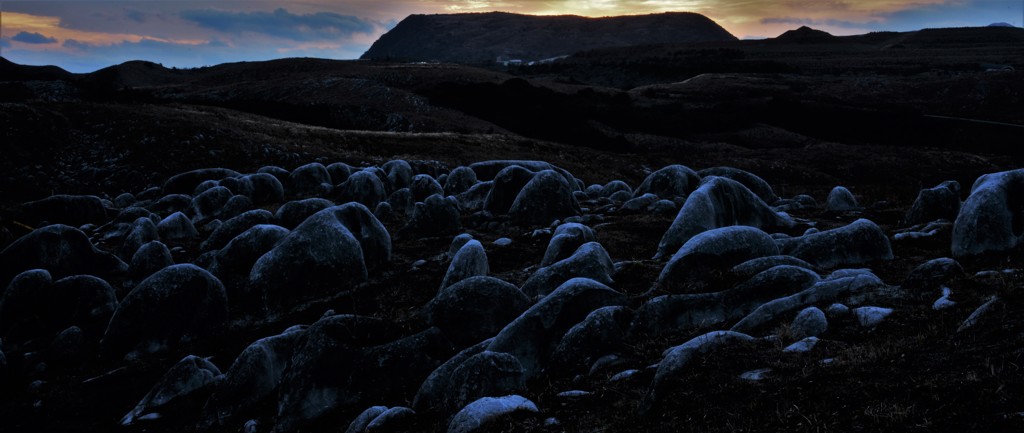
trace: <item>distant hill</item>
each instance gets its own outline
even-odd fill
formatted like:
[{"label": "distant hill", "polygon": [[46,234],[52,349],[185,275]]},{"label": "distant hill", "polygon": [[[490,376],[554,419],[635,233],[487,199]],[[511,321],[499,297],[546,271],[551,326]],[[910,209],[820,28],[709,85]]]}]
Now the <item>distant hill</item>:
[{"label": "distant hill", "polygon": [[785,32],[776,38],[776,40],[791,42],[808,42],[812,43],[823,42],[828,42],[837,40],[837,38],[830,33],[805,26],[801,26],[799,29],[791,30]]},{"label": "distant hill", "polygon": [[43,81],[70,80],[74,75],[58,66],[38,66],[22,65],[14,63],[0,56],[0,81]]},{"label": "distant hill", "polygon": [[996,22],[998,23],[993,23],[988,25],[988,27],[1017,27],[1013,25],[1005,22]]},{"label": "distant hill", "polygon": [[381,36],[361,58],[365,59],[401,61],[436,61],[478,65],[493,64],[500,60],[538,61],[597,48],[654,44],[734,41],[735,37],[712,20],[700,14],[688,13],[667,13],[646,15],[593,18],[574,16],[534,16],[494,12],[476,14],[412,15],[403,20],[392,30]]},{"label": "distant hill", "polygon": [[995,26],[991,27],[938,28],[928,29],[908,33],[900,42],[906,45],[913,45],[937,47],[953,45],[989,44],[997,43],[1008,44],[1024,44],[1024,30],[1019,28]]}]

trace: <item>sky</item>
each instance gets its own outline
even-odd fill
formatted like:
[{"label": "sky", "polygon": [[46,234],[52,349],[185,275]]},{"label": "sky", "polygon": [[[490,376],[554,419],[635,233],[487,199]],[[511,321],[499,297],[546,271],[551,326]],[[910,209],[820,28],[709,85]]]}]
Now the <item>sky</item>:
[{"label": "sky", "polygon": [[842,36],[883,30],[905,31],[937,27],[984,26],[998,21],[1020,26],[1024,17],[1024,0],[587,0],[579,1],[557,0],[248,0],[171,0],[25,0],[0,2],[0,55],[19,64],[57,65],[73,72],[87,72],[131,60],[148,60],[170,67],[199,67],[227,62],[267,60],[286,57],[357,58],[381,35],[410,14],[502,11],[532,14],[570,14],[586,16],[630,15],[674,11],[698,12],[710,17],[739,38],[773,37],[804,24]]}]

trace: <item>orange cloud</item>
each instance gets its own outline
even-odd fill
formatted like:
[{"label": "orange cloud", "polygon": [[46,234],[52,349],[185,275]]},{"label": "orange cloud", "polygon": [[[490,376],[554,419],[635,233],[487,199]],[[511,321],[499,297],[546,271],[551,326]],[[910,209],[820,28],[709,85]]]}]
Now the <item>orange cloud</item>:
[{"label": "orange cloud", "polygon": [[[138,42],[144,39],[172,43],[194,45],[205,43],[208,41],[191,39],[177,40],[171,40],[143,35],[107,32],[99,32],[70,29],[62,26],[60,18],[52,16],[43,16],[12,12],[5,12],[3,18],[4,34],[16,34],[22,32],[36,33],[56,39],[61,42],[72,40],[89,45],[104,46],[112,45],[124,42]],[[54,49],[41,47],[37,49]]]},{"label": "orange cloud", "polygon": [[795,17],[810,19],[833,20],[866,24],[862,30],[852,26],[830,28],[838,33],[861,33],[868,30],[868,24],[884,23],[886,14],[936,5],[962,3],[967,0],[600,0],[522,1],[516,3],[482,0],[441,0],[436,2],[425,0],[424,4],[435,4],[447,12],[479,12],[491,10],[502,10],[511,12],[548,15],[565,14],[588,16],[600,16],[642,14],[675,11],[695,12],[708,16],[738,36],[754,35],[773,36],[794,26],[778,23],[763,23],[761,19],[770,18]]}]

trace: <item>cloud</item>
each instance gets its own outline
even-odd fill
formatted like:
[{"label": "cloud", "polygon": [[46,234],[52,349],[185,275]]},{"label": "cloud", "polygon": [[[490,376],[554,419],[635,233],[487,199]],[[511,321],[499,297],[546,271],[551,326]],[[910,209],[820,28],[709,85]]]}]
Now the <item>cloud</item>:
[{"label": "cloud", "polygon": [[356,58],[365,51],[367,45],[363,42],[340,41],[297,42],[263,37],[238,41],[215,39],[200,43],[184,43],[151,39],[144,39],[137,41],[124,41],[113,44],[96,44],[71,38],[62,42],[60,50],[42,51],[26,49],[4,50],[5,57],[17,63],[43,65],[55,64],[71,72],[90,72],[109,66],[133,60],[143,60],[161,64],[167,67],[187,68],[213,65],[232,62],[268,60],[291,57],[313,57],[331,59],[349,59]]},{"label": "cloud", "polygon": [[272,12],[233,12],[211,9],[182,11],[180,15],[183,19],[193,22],[201,27],[231,34],[256,33],[296,41],[328,40],[349,37],[358,33],[368,34],[374,32],[380,25],[376,22],[349,15],[343,15],[330,12],[319,12],[308,14],[293,14],[282,8],[278,8]]},{"label": "cloud", "polygon": [[135,9],[128,9],[124,11],[124,15],[127,19],[138,23],[142,23],[146,22],[147,18],[147,14],[145,12]]},{"label": "cloud", "polygon": [[782,17],[778,18],[762,18],[759,23],[766,25],[777,24],[782,24],[806,26],[833,27],[853,29],[876,28],[881,28],[881,22],[873,20],[861,22],[832,19],[817,19],[807,18]]},{"label": "cloud", "polygon": [[40,33],[22,31],[15,35],[11,40],[28,44],[47,44],[56,43],[57,39],[52,37],[48,37]]}]

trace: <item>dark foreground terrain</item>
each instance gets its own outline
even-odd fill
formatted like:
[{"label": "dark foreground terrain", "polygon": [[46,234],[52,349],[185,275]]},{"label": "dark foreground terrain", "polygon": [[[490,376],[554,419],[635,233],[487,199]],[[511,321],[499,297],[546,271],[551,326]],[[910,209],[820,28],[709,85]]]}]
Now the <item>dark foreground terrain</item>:
[{"label": "dark foreground terrain", "polygon": [[0,145],[0,285],[6,287],[0,306],[0,414],[6,431],[325,431],[1019,431],[1024,425],[1022,256],[1024,177],[1020,140],[1024,114],[1020,29],[955,29],[835,39],[806,31],[775,40],[588,51],[536,69],[494,70],[447,64],[422,65],[294,59],[177,71],[138,61],[83,75],[3,63]]}]

